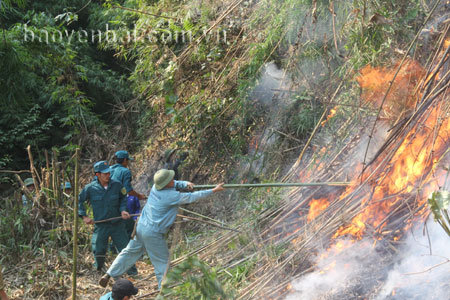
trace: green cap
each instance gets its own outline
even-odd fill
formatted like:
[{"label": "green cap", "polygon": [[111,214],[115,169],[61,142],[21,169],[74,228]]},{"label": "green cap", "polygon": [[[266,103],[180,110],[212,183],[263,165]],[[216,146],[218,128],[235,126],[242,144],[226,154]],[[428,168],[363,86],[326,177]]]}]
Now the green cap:
[{"label": "green cap", "polygon": [[176,149],[169,149],[165,151],[164,154],[164,159],[167,163],[168,162],[170,158],[176,151]]},{"label": "green cap", "polygon": [[125,158],[129,160],[134,160],[134,159],[130,157],[128,152],[124,150],[120,150],[115,153],[115,156],[118,158]]},{"label": "green cap", "polygon": [[174,177],[175,173],[173,170],[162,169],[160,170],[159,170],[155,173],[154,178],[155,186],[157,190],[160,190],[167,186]]},{"label": "green cap", "polygon": [[27,186],[34,185],[34,182],[32,178],[26,178],[24,181],[24,185]]},{"label": "green cap", "polygon": [[100,161],[94,164],[94,173],[100,172],[101,173],[110,173],[110,169],[107,161]]},{"label": "green cap", "polygon": [[62,190],[66,189],[70,189],[72,188],[70,182],[66,182],[63,184],[61,184],[61,189],[64,189]]}]

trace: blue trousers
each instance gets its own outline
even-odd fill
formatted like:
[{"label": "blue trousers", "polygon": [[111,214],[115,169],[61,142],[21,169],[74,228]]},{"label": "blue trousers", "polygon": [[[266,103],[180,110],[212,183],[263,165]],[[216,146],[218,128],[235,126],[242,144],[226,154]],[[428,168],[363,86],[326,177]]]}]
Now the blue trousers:
[{"label": "blue trousers", "polygon": [[141,226],[137,226],[136,235],[134,239],[129,241],[128,245],[120,253],[116,258],[110,268],[108,269],[107,274],[114,278],[118,277],[125,273],[131,266],[135,264],[138,259],[140,259],[146,251],[154,267],[158,283],[158,287],[161,288],[161,283],[169,263],[169,252],[166,241],[164,237],[164,234],[147,230]]}]

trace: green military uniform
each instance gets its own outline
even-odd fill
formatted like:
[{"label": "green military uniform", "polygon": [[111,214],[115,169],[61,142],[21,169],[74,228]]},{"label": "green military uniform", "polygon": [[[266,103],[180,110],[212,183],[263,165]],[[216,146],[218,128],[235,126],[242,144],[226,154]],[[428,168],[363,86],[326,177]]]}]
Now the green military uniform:
[{"label": "green military uniform", "polygon": [[[92,207],[94,217],[94,221],[98,221],[121,216],[121,212],[126,210],[127,205],[126,190],[119,181],[110,180],[106,189],[100,184],[96,177],[93,182],[89,183],[81,192],[79,196],[79,205],[78,212],[80,217],[87,216],[84,202],[89,201]],[[102,269],[105,259],[105,255],[107,251],[109,237],[111,237],[120,252],[124,248],[127,246],[129,239],[127,235],[123,220],[117,220],[95,224],[94,231],[92,238],[92,247],[95,258],[95,265],[98,270]]]},{"label": "green military uniform", "polygon": [[[111,180],[112,179],[120,182],[126,190],[127,194],[128,193],[133,190],[131,182],[132,178],[131,170],[119,163],[118,163],[110,167]],[[129,218],[131,219],[124,220],[126,231],[130,240],[135,227],[135,222],[134,218]],[[128,152],[124,150],[120,150],[115,153],[115,157],[118,159],[122,159],[135,160],[129,156]],[[133,275],[137,274],[136,266],[132,266],[128,272],[129,275]],[[116,245],[112,244],[110,248],[112,249],[116,248]],[[137,213],[135,212],[127,211],[130,213]]]},{"label": "green military uniform", "polygon": [[[133,190],[133,188],[131,184],[131,181],[132,177],[131,172],[128,168],[124,167],[120,164],[116,164],[110,167],[111,171],[111,179],[121,182],[127,193],[128,193]],[[128,219],[124,221],[128,236],[131,238],[132,233],[134,229],[135,222],[133,218]]]}]

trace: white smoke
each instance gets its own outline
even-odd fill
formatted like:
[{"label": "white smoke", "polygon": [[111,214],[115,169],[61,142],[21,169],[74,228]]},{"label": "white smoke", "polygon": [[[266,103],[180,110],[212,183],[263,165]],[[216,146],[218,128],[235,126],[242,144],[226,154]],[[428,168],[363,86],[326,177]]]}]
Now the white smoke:
[{"label": "white smoke", "polygon": [[328,250],[318,254],[316,260],[316,271],[312,272],[293,282],[292,287],[295,292],[287,296],[286,300],[309,299],[323,299],[335,295],[345,294],[349,292],[349,287],[359,286],[359,280],[370,265],[379,260],[378,255],[372,246],[371,242],[367,240],[360,241],[355,243],[348,240],[338,240],[338,245],[342,246],[343,250],[339,250],[340,247],[334,246]]},{"label": "white smoke", "polygon": [[334,256],[334,249],[327,250],[328,256],[324,257],[323,253],[317,254],[315,271],[308,274],[292,282],[292,293],[287,296],[285,300],[310,299],[371,299],[375,300],[396,299],[450,299],[449,293],[450,273],[450,237],[433,221],[429,219],[425,233],[423,224],[408,234],[401,246],[395,247],[398,253],[390,255],[380,247],[374,247],[372,241],[365,240],[349,245],[350,241],[345,241],[346,248]]},{"label": "white smoke", "polygon": [[388,276],[376,300],[381,300],[385,299],[389,296],[396,295],[395,299],[449,299],[450,267],[450,238],[439,225],[430,219],[427,224],[428,234],[423,232],[424,227],[421,226],[408,235],[405,246],[401,250],[400,258],[394,266],[389,272]]}]

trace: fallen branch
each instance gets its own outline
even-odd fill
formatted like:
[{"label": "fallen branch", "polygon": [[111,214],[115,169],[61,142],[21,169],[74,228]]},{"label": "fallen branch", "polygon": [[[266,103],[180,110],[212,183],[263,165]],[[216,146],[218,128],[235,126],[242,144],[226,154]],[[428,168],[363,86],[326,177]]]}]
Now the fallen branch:
[{"label": "fallen branch", "polygon": [[29,170],[11,171],[13,170],[0,170],[0,173],[9,173],[16,174],[27,173],[31,173],[31,171]]},{"label": "fallen branch", "polygon": [[[240,232],[239,230],[227,227],[222,226],[214,223],[196,218],[190,217],[183,215],[177,214],[177,217],[179,217],[190,220],[196,221],[198,222],[207,224],[215,227],[232,231],[241,233]],[[115,217],[97,221],[94,221],[94,224],[104,223],[107,222],[122,219],[122,218],[120,215],[119,217]],[[142,215],[140,213],[138,214],[130,214],[130,217],[138,216]]]}]

